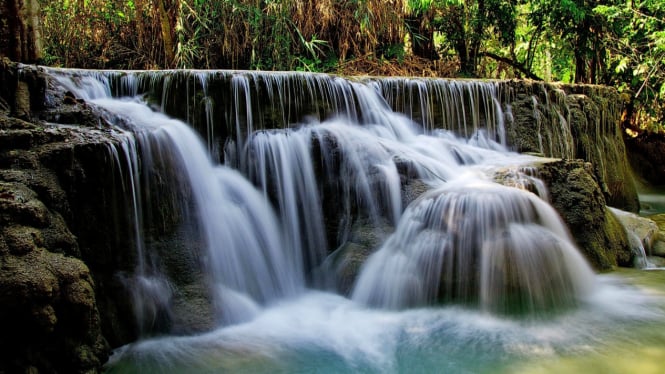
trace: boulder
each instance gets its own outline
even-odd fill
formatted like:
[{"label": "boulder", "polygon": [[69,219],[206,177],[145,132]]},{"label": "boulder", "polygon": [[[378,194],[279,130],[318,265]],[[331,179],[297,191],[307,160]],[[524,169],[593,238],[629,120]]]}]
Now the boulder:
[{"label": "boulder", "polygon": [[665,214],[656,214],[649,217],[657,226],[657,232],[654,238],[654,241],[651,247],[647,250],[647,254],[652,256],[665,257]]},{"label": "boulder", "polygon": [[660,230],[657,223],[653,220],[649,218],[640,216],[630,212],[623,211],[618,209],[610,208],[612,212],[617,217],[628,233],[634,235],[639,241],[646,252],[649,254],[654,244],[657,240],[660,240],[659,235]]},{"label": "boulder", "polygon": [[539,177],[544,181],[550,193],[551,204],[560,214],[570,231],[577,245],[594,268],[602,271],[611,269],[615,266],[632,266],[633,254],[630,247],[626,231],[615,215],[606,205],[605,197],[599,185],[592,164],[579,160],[565,160],[553,161],[549,160],[536,165]]}]

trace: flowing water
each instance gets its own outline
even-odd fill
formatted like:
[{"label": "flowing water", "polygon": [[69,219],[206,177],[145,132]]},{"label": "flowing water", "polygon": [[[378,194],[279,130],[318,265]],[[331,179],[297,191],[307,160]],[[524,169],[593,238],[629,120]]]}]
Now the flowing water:
[{"label": "flowing water", "polygon": [[[220,129],[209,122],[201,132],[150,107],[141,95],[138,75],[122,73],[120,93],[113,97],[111,81],[118,73],[53,70],[49,72],[67,89],[99,108],[125,140],[110,153],[131,184],[125,189],[134,219],[137,266],[126,281],[144,339],[117,349],[105,367],[112,373],[139,372],[366,373],[448,372],[452,373],[505,372],[644,372],[661,369],[665,351],[664,272],[624,272],[617,275],[595,275],[576,248],[559,217],[546,201],[548,195],[530,168],[536,158],[509,152],[505,146],[504,114],[492,85],[452,83],[446,94],[458,91],[471,98],[473,105],[456,105],[455,94],[440,104],[426,102],[417,94],[399,104],[418,112],[422,123],[413,122],[414,114],[393,112],[386,101],[400,101],[383,92],[383,84],[334,80],[323,85],[323,77],[305,76],[307,90],[320,89],[330,101],[331,114],[292,121],[288,110],[275,110],[287,125],[274,129],[259,126],[248,89],[256,74],[239,72],[232,77],[234,105],[228,139],[221,143],[214,139]],[[144,239],[151,203],[172,206],[183,225],[196,228],[186,255],[196,259],[191,266],[192,278],[205,285],[209,309],[213,322],[205,332],[180,335],[159,329],[160,337],[149,337],[159,313],[170,316],[183,312],[171,308],[184,284],[149,248]],[[368,251],[350,292],[331,287],[339,270],[327,266],[330,253],[344,256],[344,245],[359,234],[352,228],[362,220],[379,239]],[[214,119],[207,72],[198,72],[206,119]],[[448,115],[443,121],[458,129],[434,130],[429,106],[444,107]],[[278,74],[265,79],[279,93],[288,77]],[[424,192],[406,199],[408,184],[419,180]],[[511,175],[511,188],[495,182],[498,170]],[[470,106],[471,113],[456,115]]]}]

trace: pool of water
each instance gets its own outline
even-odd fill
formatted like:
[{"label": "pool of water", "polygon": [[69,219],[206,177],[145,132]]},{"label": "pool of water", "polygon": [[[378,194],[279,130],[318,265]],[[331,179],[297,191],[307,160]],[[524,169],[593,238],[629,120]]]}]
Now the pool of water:
[{"label": "pool of water", "polygon": [[665,271],[623,269],[612,273],[598,276],[597,291],[577,309],[553,317],[534,319],[500,317],[459,307],[422,308],[403,311],[385,311],[362,307],[345,298],[328,293],[316,292],[271,306],[250,322],[222,328],[202,335],[183,337],[170,336],[141,341],[118,349],[107,364],[107,373],[214,373],[223,372],[246,373],[432,373],[552,373],[573,372],[596,373],[662,373],[665,366]]},{"label": "pool of water", "polygon": [[644,216],[649,216],[651,215],[665,213],[665,186],[656,186],[644,187],[644,186],[640,188],[638,195],[640,203],[640,214]]}]

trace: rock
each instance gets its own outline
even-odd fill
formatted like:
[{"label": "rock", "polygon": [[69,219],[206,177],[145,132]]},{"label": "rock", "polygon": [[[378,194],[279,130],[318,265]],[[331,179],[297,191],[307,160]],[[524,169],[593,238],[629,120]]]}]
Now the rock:
[{"label": "rock", "polygon": [[538,82],[508,81],[502,89],[511,92],[507,97],[514,98],[508,103],[512,115],[507,119],[506,128],[507,143],[514,149],[520,152],[541,154],[547,157],[570,159],[582,159],[592,164],[593,172],[608,204],[627,211],[636,212],[640,209],[637,193],[626,153],[620,121],[620,113],[622,101],[615,88],[592,85],[573,85]]},{"label": "rock", "polygon": [[3,230],[3,234],[10,253],[17,255],[23,255],[39,248],[43,248],[45,243],[41,231],[36,228],[16,225],[14,226],[8,227]]},{"label": "rock", "polygon": [[651,219],[643,217],[633,213],[624,211],[618,209],[610,208],[613,214],[617,217],[628,233],[633,234],[638,238],[646,252],[649,253],[657,237],[660,230],[656,222]]},{"label": "rock", "polygon": [[633,255],[628,240],[626,232],[617,218],[606,205],[605,198],[595,177],[591,164],[578,160],[546,161],[536,165],[539,177],[544,181],[550,192],[551,204],[560,214],[570,230],[573,237],[582,252],[596,270],[609,270],[616,266],[632,266]]},{"label": "rock", "polygon": [[654,244],[649,253],[654,256],[665,257],[665,241],[661,240],[657,240]]},{"label": "rock", "polygon": [[335,279],[325,281],[329,282],[339,292],[345,295],[349,295],[351,291],[362,266],[368,257],[378,249],[394,228],[385,222],[380,223],[377,225],[371,222],[367,219],[357,219],[352,225],[348,240],[345,242],[333,252],[322,266],[327,270],[323,273],[328,273],[331,269],[335,275]]},{"label": "rock", "polygon": [[49,213],[46,207],[37,197],[35,193],[24,185],[0,181],[0,223],[4,223],[15,222],[42,228],[48,226]]},{"label": "rock", "polygon": [[409,179],[402,184],[402,194],[401,192],[402,200],[402,207],[405,208],[412,202],[418,198],[421,195],[431,188],[426,183],[419,179]]},{"label": "rock", "polygon": [[650,251],[647,251],[647,254],[654,256],[665,257],[665,214],[656,214],[648,217],[656,223],[658,228],[658,232],[655,236],[653,244]]},{"label": "rock", "polygon": [[[87,129],[47,129],[48,125],[36,120],[38,111],[44,108],[44,90],[47,78],[35,68],[27,68],[19,74],[16,66],[3,59],[0,63],[0,97],[3,109],[0,113],[0,306],[0,328],[2,335],[0,342],[0,372],[53,372],[90,373],[99,371],[109,352],[109,347],[102,334],[100,313],[97,307],[95,283],[89,268],[79,259],[70,256],[81,256],[76,236],[72,232],[65,217],[71,217],[69,197],[61,187],[56,171],[72,164],[58,163],[51,170],[41,162],[39,155],[54,149],[75,148],[95,138]],[[106,152],[109,146],[105,145],[99,151]]]}]

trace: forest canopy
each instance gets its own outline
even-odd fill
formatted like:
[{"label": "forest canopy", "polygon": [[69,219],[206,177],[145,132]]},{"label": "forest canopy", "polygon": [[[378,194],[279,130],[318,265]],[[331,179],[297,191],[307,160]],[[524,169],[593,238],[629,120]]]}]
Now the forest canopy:
[{"label": "forest canopy", "polygon": [[58,66],[89,68],[151,69],[175,68],[299,70],[341,73],[398,74],[404,72],[421,75],[491,78],[526,78],[553,81],[614,85],[635,105],[626,121],[626,126],[660,128],[665,122],[665,0],[626,1],[600,0],[189,0],[40,0],[43,36],[43,63]]}]

